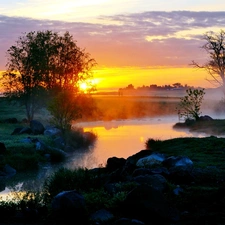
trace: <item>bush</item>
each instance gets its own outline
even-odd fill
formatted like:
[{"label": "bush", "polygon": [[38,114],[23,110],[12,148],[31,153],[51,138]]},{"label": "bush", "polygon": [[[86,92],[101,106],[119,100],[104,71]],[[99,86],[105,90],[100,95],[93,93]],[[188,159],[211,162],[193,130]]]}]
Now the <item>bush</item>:
[{"label": "bush", "polygon": [[201,105],[205,94],[204,88],[202,89],[194,89],[194,90],[190,88],[186,90],[187,95],[181,98],[177,109],[178,115],[180,119],[183,118],[186,120],[189,119],[193,119],[198,120],[201,114],[200,109],[201,109]]},{"label": "bush", "polygon": [[7,153],[5,157],[5,163],[16,169],[16,170],[20,172],[24,171],[33,170],[37,170],[39,166],[39,162],[41,158],[40,154],[38,154],[38,152],[34,150],[34,147],[31,148],[31,145],[29,145],[22,147],[18,148],[16,147],[12,147],[7,149]]},{"label": "bush", "polygon": [[145,143],[146,150],[147,149],[151,150],[154,149],[154,151],[159,149],[160,148],[160,144],[163,142],[160,140],[156,140],[152,138],[149,138]]},{"label": "bush", "polygon": [[48,151],[50,155],[50,159],[52,163],[59,163],[65,161],[66,157],[65,152],[59,149],[52,148]]},{"label": "bush", "polygon": [[94,144],[97,138],[97,135],[91,132],[83,132],[83,130],[78,128],[74,128],[67,132],[65,139],[66,137],[66,141],[67,145],[72,147],[76,149],[85,148],[86,148],[91,145],[95,145]]},{"label": "bush", "polygon": [[99,188],[101,184],[101,179],[96,176],[97,175],[91,173],[91,171],[85,168],[78,168],[74,170],[70,170],[65,168],[61,168],[57,171],[47,179],[46,180],[44,184],[44,188],[45,198],[49,200],[50,200],[61,191],[74,190],[74,189],[78,191],[89,191],[90,188]]}]

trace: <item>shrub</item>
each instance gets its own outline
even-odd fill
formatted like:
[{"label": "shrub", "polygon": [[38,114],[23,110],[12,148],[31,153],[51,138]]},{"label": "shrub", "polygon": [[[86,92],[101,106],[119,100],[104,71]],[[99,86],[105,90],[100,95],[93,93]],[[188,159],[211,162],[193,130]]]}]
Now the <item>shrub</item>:
[{"label": "shrub", "polygon": [[78,168],[74,170],[70,170],[65,168],[61,168],[57,171],[47,179],[46,180],[43,187],[45,195],[46,201],[50,200],[57,194],[62,191],[71,190],[83,191],[87,191],[91,188],[95,188],[100,187],[101,184],[100,179],[98,176],[94,174],[89,170],[85,168]]},{"label": "shrub", "polygon": [[160,148],[160,144],[163,142],[160,140],[156,140],[152,138],[149,138],[145,143],[145,145],[146,149],[153,150],[151,149],[158,150]]},{"label": "shrub", "polygon": [[67,145],[71,146],[77,149],[80,148],[85,148],[91,145],[95,145],[94,144],[97,138],[97,135],[95,133],[91,132],[83,132],[83,130],[78,128],[73,127],[68,133],[67,131],[66,140]]},{"label": "shrub", "polygon": [[35,148],[31,148],[31,145],[27,145],[29,146],[19,147],[21,148],[13,147],[12,147],[7,150],[7,154],[5,158],[5,163],[9,164],[11,167],[15,168],[19,172],[31,170],[37,170],[39,166],[39,162],[41,157],[38,153],[38,152],[33,149]]},{"label": "shrub", "polygon": [[201,105],[205,94],[204,88],[202,89],[191,89],[191,88],[186,90],[187,95],[185,96],[180,99],[180,102],[177,108],[178,115],[180,119],[183,118],[186,120],[187,119],[193,119],[198,120],[201,114],[200,109],[201,109]]},{"label": "shrub", "polygon": [[65,161],[66,157],[65,152],[63,152],[63,151],[59,149],[52,148],[48,151],[50,155],[50,159],[52,163],[59,163]]}]

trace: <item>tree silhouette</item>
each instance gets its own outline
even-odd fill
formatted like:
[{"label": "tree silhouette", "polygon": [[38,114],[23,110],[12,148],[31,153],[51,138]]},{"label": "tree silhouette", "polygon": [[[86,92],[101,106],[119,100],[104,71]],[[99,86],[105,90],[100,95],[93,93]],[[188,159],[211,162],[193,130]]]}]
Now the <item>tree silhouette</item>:
[{"label": "tree silhouette", "polygon": [[221,30],[217,33],[211,31],[204,34],[203,38],[206,42],[202,47],[206,52],[207,53],[209,58],[207,62],[206,63],[201,65],[194,61],[193,60],[191,65],[192,65],[197,68],[205,69],[207,72],[211,77],[211,79],[207,79],[209,82],[216,86],[222,87],[223,94],[225,95],[225,31]]}]

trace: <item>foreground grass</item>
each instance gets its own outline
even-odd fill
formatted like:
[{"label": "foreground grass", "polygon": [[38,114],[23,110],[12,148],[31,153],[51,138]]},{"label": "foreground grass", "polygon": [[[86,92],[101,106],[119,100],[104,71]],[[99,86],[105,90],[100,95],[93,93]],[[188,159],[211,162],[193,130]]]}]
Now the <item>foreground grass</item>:
[{"label": "foreground grass", "polygon": [[[208,210],[208,207],[214,207],[209,216],[215,219],[217,215],[221,217],[220,210],[223,214],[223,206],[225,202],[222,192],[225,187],[225,167],[224,163],[225,159],[225,139],[211,136],[203,138],[176,138],[162,141],[150,139],[146,142],[146,148],[152,149],[152,151],[161,153],[167,156],[187,156],[193,161],[194,165],[193,173],[195,177],[195,182],[179,186],[185,190],[182,194],[175,196],[172,190],[177,187],[174,183],[169,183],[171,190],[166,193],[166,197],[180,210],[187,210],[192,217],[177,224],[202,224],[203,208]],[[6,211],[3,218],[16,210],[22,210],[27,207],[32,207],[35,209],[45,208],[45,213],[42,218],[38,218],[39,222],[48,221],[52,221],[51,212],[51,201],[55,195],[62,191],[69,190],[78,190],[84,196],[87,207],[87,212],[91,213],[103,208],[114,211],[119,208],[125,197],[136,185],[132,182],[120,187],[121,192],[109,195],[103,188],[104,183],[102,177],[104,173],[104,168],[99,171],[98,175],[91,170],[80,168],[72,170],[61,168],[50,176],[46,181],[42,191],[15,196],[14,201],[0,202],[0,212]],[[206,224],[221,224],[214,221],[215,222]],[[196,222],[193,223],[189,222],[192,220]]]},{"label": "foreground grass", "polygon": [[150,138],[146,143],[147,148],[160,152],[169,156],[186,156],[190,158],[194,163],[194,167],[203,169],[208,168],[213,171],[215,169],[221,172],[221,176],[225,176],[225,163],[224,165],[225,157],[225,138],[218,138],[214,136],[207,137],[201,138],[192,137],[178,138],[170,139],[162,141],[159,140],[154,142]]}]

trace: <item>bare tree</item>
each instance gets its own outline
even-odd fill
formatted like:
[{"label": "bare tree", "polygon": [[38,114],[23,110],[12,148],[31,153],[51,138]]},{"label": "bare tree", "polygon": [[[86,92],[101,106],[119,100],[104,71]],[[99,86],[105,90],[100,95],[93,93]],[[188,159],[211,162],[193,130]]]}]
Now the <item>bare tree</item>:
[{"label": "bare tree", "polygon": [[209,57],[208,61],[205,64],[201,65],[194,61],[192,61],[192,65],[197,68],[205,69],[207,72],[211,77],[211,79],[207,79],[210,83],[217,87],[221,87],[224,95],[225,95],[225,30],[221,30],[217,33],[211,31],[204,34],[203,39],[207,42],[201,47],[205,50]]}]

